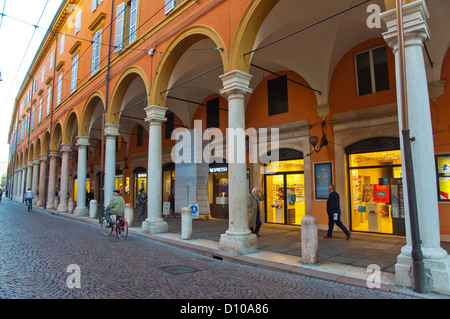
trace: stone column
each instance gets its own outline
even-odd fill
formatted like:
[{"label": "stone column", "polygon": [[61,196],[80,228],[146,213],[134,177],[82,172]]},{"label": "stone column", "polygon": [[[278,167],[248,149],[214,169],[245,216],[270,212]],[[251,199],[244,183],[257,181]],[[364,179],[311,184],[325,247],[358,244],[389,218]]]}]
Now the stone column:
[{"label": "stone column", "polygon": [[54,206],[55,194],[56,183],[57,173],[57,162],[56,162],[59,156],[58,151],[56,150],[51,150],[50,153],[50,163],[49,168],[48,181],[47,198],[46,209],[55,209],[57,208],[52,206]]},{"label": "stone column", "polygon": [[35,204],[40,207],[44,207],[45,205],[45,190],[46,182],[47,162],[47,156],[45,155],[40,155],[39,160],[40,164],[39,177],[39,191],[38,202]]},{"label": "stone column", "polygon": [[146,120],[149,124],[149,136],[148,159],[148,217],[142,224],[142,232],[153,234],[168,232],[168,225],[162,217],[162,141],[161,124],[166,121],[165,115],[167,108],[155,105],[150,105],[144,109],[147,115]]},{"label": "stone column", "polygon": [[119,129],[120,125],[112,124],[105,124],[105,136],[106,140],[105,153],[105,167],[104,190],[104,206],[106,207],[113,195],[114,188],[115,182],[116,160],[116,139],[119,134]]},{"label": "stone column", "polygon": [[77,187],[77,206],[74,212],[74,215],[79,216],[88,216],[90,210],[86,206],[86,174],[87,148],[89,145],[89,137],[81,136],[77,137],[78,154]]},{"label": "stone column", "polygon": [[[407,88],[408,115],[410,134],[416,139],[411,142],[419,226],[428,290],[446,294],[450,294],[450,259],[446,251],[440,247],[440,235],[436,179],[431,177],[436,176],[431,116],[426,73],[423,50],[423,43],[431,38],[427,24],[429,16],[425,1],[419,0],[403,6],[404,22],[405,55]],[[401,250],[401,254],[397,257],[396,272],[396,283],[401,286],[412,287],[411,233],[408,213],[405,214],[407,243]],[[397,30],[396,9],[381,14],[388,29],[383,35],[395,54],[397,78],[397,100],[401,102],[399,67],[399,56]],[[401,137],[402,123],[402,114],[401,103],[398,103],[399,127]],[[405,212],[408,212],[408,200],[405,195]],[[404,179],[404,193],[407,194],[406,182]],[[402,146],[402,163],[404,163],[404,155]]]},{"label": "stone column", "polygon": [[72,152],[71,145],[66,144],[62,144],[60,150],[62,159],[61,166],[61,174],[60,197],[60,202],[57,208],[57,211],[62,212],[68,212],[68,203],[69,195],[68,197],[69,183],[69,163],[70,153]]},{"label": "stone column", "polygon": [[245,95],[253,91],[248,87],[252,76],[240,71],[236,70],[221,76],[224,86],[220,93],[228,95],[228,118],[227,145],[229,189],[229,228],[226,233],[221,235],[220,242],[220,248],[226,251],[232,251],[240,254],[256,250],[257,248],[257,240],[256,235],[251,233],[248,227],[247,204],[246,156],[245,141]]},{"label": "stone column", "polygon": [[25,166],[21,166],[19,169],[18,188],[18,201],[19,203],[23,203],[24,201],[24,194],[23,190],[24,186],[24,172]]},{"label": "stone column", "polygon": [[38,200],[38,194],[37,196],[38,191],[38,187],[39,169],[39,159],[35,158],[32,162],[33,162],[32,179],[32,184],[31,188],[34,195],[33,203],[36,204]]},{"label": "stone column", "polygon": [[26,179],[25,190],[31,189],[32,175],[32,171],[33,163],[32,161],[28,161],[26,167]]},{"label": "stone column", "polygon": [[13,189],[12,200],[17,201],[18,201],[18,188],[19,190],[18,183],[18,170],[17,167],[14,171],[14,182]]}]

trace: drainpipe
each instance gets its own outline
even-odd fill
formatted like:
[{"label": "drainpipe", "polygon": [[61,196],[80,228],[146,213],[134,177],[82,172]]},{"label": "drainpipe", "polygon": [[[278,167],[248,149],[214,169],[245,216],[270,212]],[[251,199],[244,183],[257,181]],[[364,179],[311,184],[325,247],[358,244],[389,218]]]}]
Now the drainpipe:
[{"label": "drainpipe", "polygon": [[401,101],[402,115],[402,132],[404,152],[405,162],[405,170],[407,182],[408,201],[409,207],[410,222],[412,245],[412,251],[411,255],[413,260],[412,271],[413,269],[413,283],[414,291],[420,293],[426,293],[425,280],[425,275],[419,228],[416,197],[413,163],[411,149],[411,141],[415,141],[415,137],[410,138],[410,133],[408,119],[408,110],[406,78],[405,61],[404,33],[403,26],[403,13],[402,0],[396,0],[398,33],[400,80]]},{"label": "drainpipe", "polygon": [[104,203],[104,159],[105,155],[104,144],[105,117],[105,115],[108,109],[109,97],[110,68],[111,53],[112,31],[112,23],[114,11],[114,0],[112,0],[111,7],[111,18],[109,40],[108,49],[107,68],[107,72],[105,78],[106,82],[105,97],[105,105],[104,110],[102,114],[102,130],[101,135],[102,133],[101,142],[101,168],[99,178],[99,186],[100,190],[99,195],[99,203],[100,207],[99,218],[99,224],[103,216],[105,206]]}]

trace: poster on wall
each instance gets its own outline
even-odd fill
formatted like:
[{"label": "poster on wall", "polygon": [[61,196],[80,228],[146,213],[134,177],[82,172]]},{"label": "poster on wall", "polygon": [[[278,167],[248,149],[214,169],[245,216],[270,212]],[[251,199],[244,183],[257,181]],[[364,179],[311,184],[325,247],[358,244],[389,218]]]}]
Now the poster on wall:
[{"label": "poster on wall", "polygon": [[438,174],[437,175],[438,181],[439,201],[450,201],[450,155],[437,155],[436,157]]},{"label": "poster on wall", "polygon": [[373,187],[373,201],[379,203],[389,203],[390,194],[389,185],[380,185],[374,184]]},{"label": "poster on wall", "polygon": [[325,162],[321,163],[314,163],[314,169],[315,195],[315,199],[328,199],[329,195],[328,189],[328,185],[333,184],[332,171],[332,162]]}]

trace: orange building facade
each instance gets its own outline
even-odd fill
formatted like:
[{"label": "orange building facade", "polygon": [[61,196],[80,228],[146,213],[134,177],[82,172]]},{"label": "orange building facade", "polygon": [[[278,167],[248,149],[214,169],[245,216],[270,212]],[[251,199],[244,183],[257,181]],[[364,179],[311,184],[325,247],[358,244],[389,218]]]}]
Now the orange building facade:
[{"label": "orange building facade", "polygon": [[[126,201],[133,205],[141,188],[149,194],[148,219],[142,226],[144,232],[167,231],[161,206],[163,202],[170,202],[175,214],[191,202],[199,204],[200,216],[230,219],[230,228],[221,240],[222,249],[243,252],[254,249],[256,240],[247,233],[246,197],[254,187],[260,187],[265,196],[261,214],[262,223],[300,226],[304,215],[312,215],[321,229],[328,229],[326,206],[328,184],[334,184],[341,197],[341,220],[351,231],[404,236],[408,237],[408,205],[405,201],[398,100],[397,48],[391,32],[394,28],[390,14],[395,8],[395,1],[296,1],[274,0],[79,1],[71,0],[62,5],[32,64],[16,100],[10,131],[9,195],[20,202],[27,187],[35,191],[38,206],[81,215],[88,214],[85,190],[92,189],[96,200],[101,201],[102,186],[106,203],[114,189],[120,189]],[[417,104],[411,95],[411,114],[416,108],[429,113],[429,129],[411,125],[412,134],[433,136],[422,142],[433,148],[431,152],[415,147],[413,156],[421,161],[420,151],[426,153],[428,165],[434,174],[426,173],[427,186],[421,182],[422,169],[415,169],[416,181],[426,189],[418,188],[419,210],[433,200],[434,216],[423,215],[421,221],[433,220],[433,230],[423,230],[424,245],[440,250],[438,241],[450,241],[450,86],[450,44],[449,23],[443,12],[450,12],[450,6],[445,0],[421,1],[405,1],[405,16],[422,31],[407,29],[409,47],[422,47],[422,57],[408,50],[407,63],[422,63],[426,84],[410,83],[408,94],[414,95],[416,84],[426,91],[428,104]],[[191,166],[178,163],[175,132],[200,131],[204,144],[224,146],[223,140],[207,140],[204,133],[218,127],[214,135],[226,136],[229,128],[246,128],[249,136],[237,140],[234,150],[246,152],[244,165],[233,163],[228,152],[217,149],[213,155]],[[277,137],[277,144],[263,141],[264,128]],[[250,155],[254,131],[261,156]],[[277,154],[276,165],[262,160],[268,154]],[[439,234],[427,242],[427,232]],[[203,152],[197,143],[191,150]],[[449,257],[439,257],[447,266]],[[239,141],[244,142],[246,149],[239,149]]]}]

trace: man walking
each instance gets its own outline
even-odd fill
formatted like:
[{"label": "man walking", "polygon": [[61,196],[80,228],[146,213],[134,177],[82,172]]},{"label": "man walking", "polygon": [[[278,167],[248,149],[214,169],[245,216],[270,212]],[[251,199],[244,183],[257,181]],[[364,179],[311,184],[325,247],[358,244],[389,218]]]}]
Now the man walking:
[{"label": "man walking", "polygon": [[247,203],[249,212],[248,227],[250,228],[251,232],[256,234],[258,238],[259,237],[260,237],[259,233],[261,225],[261,219],[260,217],[261,213],[259,201],[260,201],[264,200],[264,196],[262,194],[260,189],[256,187],[252,190],[252,194],[248,195],[248,198]]},{"label": "man walking", "polygon": [[329,222],[329,228],[326,236],[322,238],[332,238],[332,233],[334,228],[334,224],[335,224],[342,229],[346,236],[346,239],[349,240],[351,236],[351,234],[347,229],[342,223],[340,217],[341,217],[340,204],[340,198],[339,194],[335,190],[335,186],[331,184],[328,186],[329,196],[327,203],[327,211]]}]

